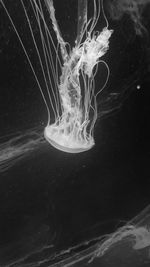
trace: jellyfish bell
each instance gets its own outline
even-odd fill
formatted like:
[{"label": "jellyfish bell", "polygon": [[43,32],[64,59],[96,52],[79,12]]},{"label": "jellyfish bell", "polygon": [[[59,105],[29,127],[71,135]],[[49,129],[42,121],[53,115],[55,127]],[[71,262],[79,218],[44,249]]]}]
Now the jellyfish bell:
[{"label": "jellyfish bell", "polygon": [[[109,45],[109,39],[113,31],[108,28],[108,22],[105,15],[103,7],[103,0],[97,0],[91,1],[93,15],[88,16],[89,1],[85,0],[78,0],[78,18],[77,35],[74,46],[71,50],[70,46],[63,38],[55,16],[55,10],[53,0],[30,0],[34,16],[38,25],[40,38],[43,52],[42,55],[40,54],[41,48],[39,49],[29,16],[23,0],[20,0],[22,6],[27,20],[34,45],[39,60],[46,90],[41,84],[16,27],[3,1],[0,0],[20,41],[36,80],[48,112],[48,121],[44,131],[44,137],[52,146],[62,151],[70,153],[78,153],[86,151],[90,149],[94,146],[94,128],[98,113],[97,106],[97,97],[104,88],[109,78],[109,68],[105,61],[100,58],[107,52]],[[107,76],[103,87],[96,92],[94,79],[97,72],[98,66],[101,62],[107,68]],[[51,21],[56,40],[54,41],[45,18],[43,4],[46,7]],[[101,13],[104,18],[107,25],[100,31],[95,29]],[[55,59],[53,58],[55,54]]]},{"label": "jellyfish bell", "polygon": [[[91,135],[90,139],[88,136],[82,136],[82,132],[79,128],[78,126],[74,129],[63,129],[66,128],[66,124],[65,127],[63,123],[62,124],[62,130],[61,128],[61,124],[57,125],[51,125],[45,128],[44,133],[45,139],[54,147],[62,151],[70,153],[78,153],[83,152],[90,149],[94,144],[94,139]],[[65,132],[65,130],[67,131],[69,132]]]}]

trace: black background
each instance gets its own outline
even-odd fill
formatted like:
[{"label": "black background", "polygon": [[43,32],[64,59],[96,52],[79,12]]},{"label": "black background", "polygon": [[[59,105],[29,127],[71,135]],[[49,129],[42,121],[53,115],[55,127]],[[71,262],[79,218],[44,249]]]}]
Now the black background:
[{"label": "black background", "polygon": [[[95,146],[92,150],[79,154],[67,154],[57,150],[46,143],[35,153],[34,152],[7,172],[2,174],[0,180],[0,245],[2,252],[0,259],[6,259],[5,253],[12,251],[8,256],[14,258],[42,244],[54,244],[54,251],[74,245],[86,240],[112,232],[119,225],[123,224],[142,211],[150,202],[149,192],[150,162],[150,143],[149,138],[150,130],[149,123],[150,107],[149,103],[150,87],[150,54],[148,36],[136,36],[128,18],[124,18],[121,22],[114,22],[110,20],[110,28],[114,28],[114,33],[110,42],[110,48],[105,58],[111,72],[108,84],[104,92],[99,98],[99,117],[95,129]],[[1,136],[36,127],[43,129],[47,122],[47,115],[45,107],[33,75],[17,38],[3,10],[0,6],[1,21],[0,46],[0,130]],[[65,0],[61,8],[61,2],[55,1],[57,21],[62,21],[61,27],[64,38],[69,38],[72,45],[76,34],[76,19],[74,15],[77,11],[75,1],[72,1],[72,8]],[[29,54],[42,83],[39,66],[31,39],[27,30],[27,25],[20,11],[21,7],[16,0],[14,6],[8,3],[9,12],[15,20]],[[15,246],[20,248],[15,256]],[[117,99],[113,101],[113,95],[117,93]],[[98,85],[100,75],[95,81]],[[68,30],[68,20],[70,26]]]}]

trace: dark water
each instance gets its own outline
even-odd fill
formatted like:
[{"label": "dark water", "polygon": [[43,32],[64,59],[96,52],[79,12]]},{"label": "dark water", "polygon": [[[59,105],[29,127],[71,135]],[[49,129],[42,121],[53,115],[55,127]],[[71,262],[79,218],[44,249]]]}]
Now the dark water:
[{"label": "dark water", "polygon": [[[29,264],[26,266],[40,266],[40,260],[42,266],[49,266],[57,261],[57,255],[61,258],[60,254],[64,252],[70,256],[74,255],[73,247],[80,245],[76,252],[82,250],[82,244],[91,240],[93,245],[96,239],[113,232],[118,228],[133,218],[149,205],[150,200],[149,191],[150,161],[150,143],[149,138],[150,134],[149,121],[150,107],[149,103],[150,89],[148,48],[144,50],[144,40],[137,37],[128,45],[128,49],[120,49],[123,41],[119,41],[115,44],[119,34],[115,34],[111,48],[108,54],[111,71],[110,80],[107,90],[99,101],[102,114],[109,111],[107,116],[99,116],[95,129],[95,139],[96,145],[89,151],[79,154],[68,154],[57,150],[44,141],[37,149],[18,162],[11,168],[0,174],[0,266],[25,266],[22,264]],[[1,42],[0,59],[0,89],[1,93],[0,104],[0,132],[2,137],[7,139],[6,135],[24,131],[33,127],[39,128],[41,135],[46,124],[47,117],[46,110],[30,69],[15,35],[3,13],[2,28],[0,38]],[[106,101],[111,92],[118,94],[119,89],[123,97],[112,104]],[[39,68],[38,64],[34,58],[34,53],[31,48],[31,56]],[[122,67],[115,65],[117,61],[124,62]],[[23,34],[28,47],[30,43]],[[117,46],[122,61],[117,55]],[[136,67],[138,75],[134,78]],[[18,23],[21,19],[19,13]],[[136,89],[138,84],[141,89]],[[140,62],[143,62],[140,70]],[[116,112],[110,112],[111,108]],[[131,78],[132,82],[127,85]],[[125,266],[120,264],[116,267]]]}]

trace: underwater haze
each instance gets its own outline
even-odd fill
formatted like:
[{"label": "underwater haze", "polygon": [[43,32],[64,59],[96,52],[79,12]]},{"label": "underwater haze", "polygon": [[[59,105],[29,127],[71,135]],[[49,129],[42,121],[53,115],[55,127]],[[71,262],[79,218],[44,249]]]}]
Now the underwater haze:
[{"label": "underwater haze", "polygon": [[150,103],[150,0],[28,0],[0,0],[0,267],[46,267],[50,266],[131,267],[150,267],[150,130],[149,125]]}]

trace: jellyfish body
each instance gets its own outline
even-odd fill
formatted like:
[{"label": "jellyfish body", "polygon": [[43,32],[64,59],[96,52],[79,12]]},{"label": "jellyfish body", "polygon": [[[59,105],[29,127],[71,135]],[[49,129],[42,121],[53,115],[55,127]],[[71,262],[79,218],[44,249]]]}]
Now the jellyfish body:
[{"label": "jellyfish body", "polygon": [[[109,46],[109,39],[112,33],[112,30],[108,30],[108,26],[104,28],[101,33],[93,31],[95,25],[100,13],[100,1],[96,7],[96,1],[94,1],[95,7],[98,9],[97,12],[89,22],[87,20],[87,0],[78,1],[78,32],[75,46],[69,54],[67,52],[66,45],[59,30],[55,17],[53,2],[52,0],[50,1],[46,1],[52,22],[54,30],[56,34],[63,60],[62,72],[58,86],[60,101],[61,115],[58,115],[54,123],[52,124],[48,123],[45,129],[44,134],[47,141],[53,146],[60,150],[71,153],[79,153],[88,150],[93,147],[94,143],[93,129],[97,118],[97,105],[94,84],[94,78],[96,71],[93,75],[93,70],[98,63],[100,58],[105,54]],[[91,24],[88,30],[87,24]]]}]

